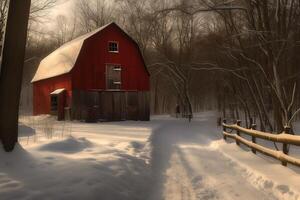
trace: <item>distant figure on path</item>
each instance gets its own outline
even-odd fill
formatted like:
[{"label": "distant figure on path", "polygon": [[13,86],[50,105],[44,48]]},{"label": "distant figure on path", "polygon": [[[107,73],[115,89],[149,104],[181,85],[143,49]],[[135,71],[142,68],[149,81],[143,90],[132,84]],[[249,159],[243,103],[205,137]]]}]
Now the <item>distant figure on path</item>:
[{"label": "distant figure on path", "polygon": [[189,122],[191,122],[192,118],[193,117],[191,113],[188,115]]},{"label": "distant figure on path", "polygon": [[177,119],[180,115],[180,107],[177,103],[176,108],[176,117]]}]

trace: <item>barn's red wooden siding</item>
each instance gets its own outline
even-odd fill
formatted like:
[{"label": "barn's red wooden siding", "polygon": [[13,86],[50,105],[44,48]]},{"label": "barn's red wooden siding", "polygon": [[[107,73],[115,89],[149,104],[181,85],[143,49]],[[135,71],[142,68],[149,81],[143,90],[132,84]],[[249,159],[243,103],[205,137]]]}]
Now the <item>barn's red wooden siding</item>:
[{"label": "barn's red wooden siding", "polygon": [[[149,73],[146,69],[142,56],[137,44],[114,23],[85,41],[74,67],[70,73],[33,83],[34,103],[34,112],[33,110],[34,115],[43,114],[50,114],[50,93],[59,88],[65,88],[67,91],[66,97],[67,101],[67,106],[71,106],[72,90],[78,89],[81,90],[106,89],[106,80],[105,78],[106,64],[118,64],[122,66],[122,82],[121,89],[124,90],[149,91],[150,87]],[[119,44],[119,53],[110,53],[108,50],[108,41],[117,41]]]},{"label": "barn's red wooden siding", "polygon": [[[112,25],[99,33],[86,40],[72,73],[72,85],[74,89],[81,89],[85,90],[90,89],[105,89],[106,87],[105,73],[106,69],[106,64],[120,64],[122,67],[122,81],[121,90],[127,90],[148,91],[150,87],[149,76],[144,65],[143,59],[140,53],[138,46],[124,33],[116,26]],[[108,41],[117,41],[119,44],[119,53],[114,53],[108,52]]]},{"label": "barn's red wooden siding", "polygon": [[36,82],[33,85],[33,113],[34,115],[45,114],[49,114],[50,112],[50,93],[56,90],[57,89],[65,88],[66,90],[66,106],[70,105],[72,94],[71,82],[71,78],[70,74],[66,74],[64,75]]}]

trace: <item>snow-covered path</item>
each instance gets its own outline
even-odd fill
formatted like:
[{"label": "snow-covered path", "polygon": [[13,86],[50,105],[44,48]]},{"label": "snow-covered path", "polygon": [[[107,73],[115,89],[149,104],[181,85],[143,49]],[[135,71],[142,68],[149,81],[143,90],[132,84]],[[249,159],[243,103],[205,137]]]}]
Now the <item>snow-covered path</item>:
[{"label": "snow-covered path", "polygon": [[[0,150],[0,200],[70,200],[99,200],[227,200],[258,200],[271,200],[275,199],[286,200],[300,200],[300,190],[299,186],[300,170],[296,168],[286,168],[281,166],[279,162],[258,154],[254,155],[249,151],[240,149],[233,141],[224,142],[221,135],[221,129],[216,126],[216,116],[214,112],[199,113],[190,124],[186,120],[172,118],[168,116],[154,116],[150,122],[120,122],[89,124],[77,122],[70,123],[66,128],[62,129],[60,124],[51,125],[46,117],[46,123],[37,122],[33,125],[27,124],[21,125],[20,144],[13,153],[7,154]],[[54,131],[51,135],[44,130],[49,131],[49,123]],[[295,155],[300,155],[299,151],[294,151]],[[31,132],[36,129],[36,134]],[[66,129],[67,133],[61,132]]]},{"label": "snow-covered path", "polygon": [[226,200],[243,199],[252,200],[263,199],[276,199],[274,196],[256,188],[243,177],[245,170],[238,166],[216,149],[211,147],[212,141],[221,139],[221,135],[217,134],[222,132],[216,128],[214,123],[216,123],[213,116],[199,116],[195,121],[190,124],[185,121],[178,120],[175,122],[176,119],[165,122],[152,136],[153,148],[153,170],[157,177],[157,184],[151,200],[157,200],[161,199],[168,200],[192,200],[221,199]]}]

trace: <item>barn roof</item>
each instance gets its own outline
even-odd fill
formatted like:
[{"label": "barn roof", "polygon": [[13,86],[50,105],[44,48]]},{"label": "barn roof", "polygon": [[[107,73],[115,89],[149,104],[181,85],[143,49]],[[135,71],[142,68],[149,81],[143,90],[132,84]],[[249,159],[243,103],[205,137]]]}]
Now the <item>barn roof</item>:
[{"label": "barn roof", "polygon": [[81,36],[65,44],[53,52],[41,61],[37,71],[33,79],[32,78],[32,82],[36,82],[42,80],[54,77],[68,73],[72,70],[75,64],[80,52],[85,40],[89,38],[97,33],[101,31],[113,23],[111,23],[106,25],[91,32]]}]

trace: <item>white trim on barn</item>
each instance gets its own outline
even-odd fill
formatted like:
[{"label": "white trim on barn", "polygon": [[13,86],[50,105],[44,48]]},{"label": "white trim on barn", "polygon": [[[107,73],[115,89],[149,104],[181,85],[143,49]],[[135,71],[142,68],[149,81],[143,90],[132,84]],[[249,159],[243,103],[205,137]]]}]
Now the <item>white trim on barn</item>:
[{"label": "white trim on barn", "polygon": [[56,95],[60,94],[65,91],[67,90],[64,88],[60,89],[58,89],[54,91],[51,93],[49,94],[52,95]]}]

